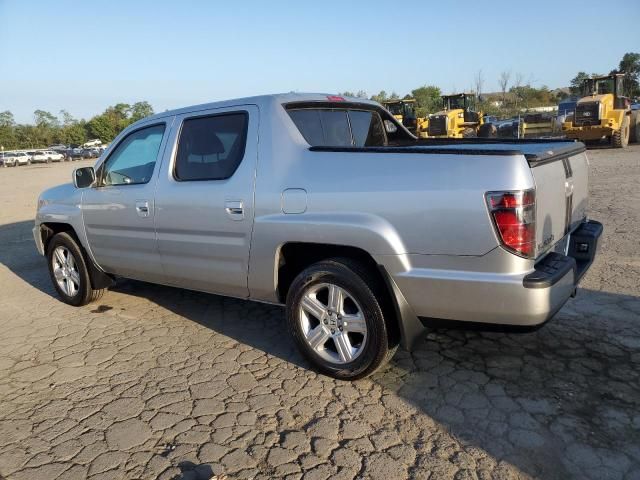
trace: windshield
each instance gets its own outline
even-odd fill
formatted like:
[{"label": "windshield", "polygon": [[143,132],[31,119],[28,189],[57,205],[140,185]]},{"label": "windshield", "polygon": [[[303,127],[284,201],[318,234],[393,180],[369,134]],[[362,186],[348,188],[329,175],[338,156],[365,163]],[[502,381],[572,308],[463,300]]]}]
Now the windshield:
[{"label": "windshield", "polygon": [[394,104],[389,104],[386,106],[388,111],[393,115],[402,115],[403,113],[403,107],[401,103],[392,103]]},{"label": "windshield", "polygon": [[601,95],[606,94],[611,94],[615,93],[615,86],[613,78],[604,78],[600,79],[592,79],[586,80],[584,86],[583,91],[583,95],[585,96],[593,94]]},{"label": "windshield", "polygon": [[444,108],[450,110],[461,109],[465,109],[465,97],[461,96],[457,96],[453,97],[444,97]]}]

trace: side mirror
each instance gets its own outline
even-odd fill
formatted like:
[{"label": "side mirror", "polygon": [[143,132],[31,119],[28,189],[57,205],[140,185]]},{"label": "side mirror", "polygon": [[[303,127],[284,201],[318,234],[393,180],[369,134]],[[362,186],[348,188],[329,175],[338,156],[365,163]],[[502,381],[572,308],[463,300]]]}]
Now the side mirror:
[{"label": "side mirror", "polygon": [[389,133],[394,133],[398,131],[396,124],[394,123],[390,120],[384,120],[384,124],[386,132]]},{"label": "side mirror", "polygon": [[76,188],[84,188],[91,187],[95,182],[96,178],[95,171],[93,167],[84,167],[82,168],[78,168],[73,171],[73,183]]}]

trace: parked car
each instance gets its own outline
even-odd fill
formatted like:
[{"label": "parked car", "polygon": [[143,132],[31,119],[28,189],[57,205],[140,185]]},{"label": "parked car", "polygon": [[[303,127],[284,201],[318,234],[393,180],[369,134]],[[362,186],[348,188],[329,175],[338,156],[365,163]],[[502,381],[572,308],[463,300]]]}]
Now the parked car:
[{"label": "parked car", "polygon": [[95,158],[99,157],[101,153],[100,149],[92,147],[93,148],[84,148],[82,154],[83,158]]},{"label": "parked car", "polygon": [[67,149],[65,153],[67,159],[71,160],[71,161],[84,159],[83,158],[84,149],[81,147],[75,146],[77,147],[72,147]]},{"label": "parked car", "polygon": [[23,152],[4,152],[3,160],[2,164],[6,167],[13,166],[13,167],[21,165],[27,165],[31,163],[30,157],[27,153]]},{"label": "parked car", "polygon": [[64,160],[64,155],[50,150],[43,150],[34,152],[30,160],[34,163],[44,163],[59,162]]},{"label": "parked car", "polygon": [[86,148],[96,147],[102,144],[101,140],[97,139],[93,139],[86,142],[82,145],[85,149]]},{"label": "parked car", "polygon": [[50,150],[49,150],[44,153],[47,153],[51,159],[51,160],[55,162],[59,162],[64,161],[65,157],[66,156],[62,153],[56,151]]},{"label": "parked car", "polygon": [[69,147],[65,145],[59,144],[58,145],[54,145],[49,147],[49,150],[60,154],[63,156],[63,160],[68,160],[67,152]]},{"label": "parked car", "polygon": [[399,343],[409,349],[432,320],[534,328],[553,316],[573,293],[595,257],[602,224],[587,219],[588,167],[584,144],[565,141],[530,141],[466,139],[454,143],[415,138],[377,102],[316,94],[284,94],[233,100],[160,113],[128,126],[95,165],[74,170],[74,183],[48,189],[40,195],[33,233],[38,252],[46,257],[51,280],[61,300],[76,307],[96,300],[117,276],[248,299],[286,305],[286,328],[305,357],[320,371],[344,380],[369,375],[391,357]]}]

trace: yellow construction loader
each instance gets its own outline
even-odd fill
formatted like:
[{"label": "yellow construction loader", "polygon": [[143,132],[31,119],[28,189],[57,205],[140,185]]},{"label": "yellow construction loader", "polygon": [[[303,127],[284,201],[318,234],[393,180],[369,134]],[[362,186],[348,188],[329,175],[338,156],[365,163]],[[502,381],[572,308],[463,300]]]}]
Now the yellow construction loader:
[{"label": "yellow construction loader", "polygon": [[418,135],[419,131],[423,126],[426,121],[426,118],[417,116],[415,106],[416,108],[416,100],[412,98],[407,99],[401,99],[389,100],[382,103],[385,108],[406,128],[415,135]]},{"label": "yellow construction loader", "polygon": [[443,110],[428,116],[428,124],[424,130],[427,138],[459,138],[474,137],[478,135],[478,130],[483,123],[483,113],[475,110],[475,94],[460,93],[458,94],[442,96],[443,106]]},{"label": "yellow construction loader", "polygon": [[[638,114],[632,114],[630,99],[624,93],[624,82],[625,74],[617,73],[605,76],[592,78],[585,80],[582,87],[582,97],[577,103],[574,115],[564,122],[562,129],[567,138],[580,140],[588,144],[600,142],[605,137],[614,148],[625,148],[629,142],[631,129],[634,129],[634,133],[638,131]],[[634,135],[636,142],[638,135]]]}]

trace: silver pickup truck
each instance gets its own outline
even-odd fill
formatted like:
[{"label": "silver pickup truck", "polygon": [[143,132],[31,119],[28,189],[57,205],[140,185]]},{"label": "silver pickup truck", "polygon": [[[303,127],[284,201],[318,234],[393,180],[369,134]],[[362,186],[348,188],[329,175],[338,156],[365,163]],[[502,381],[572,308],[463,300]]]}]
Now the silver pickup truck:
[{"label": "silver pickup truck", "polygon": [[573,293],[594,258],[602,225],[587,219],[588,164],[583,145],[575,142],[474,139],[454,140],[418,140],[377,103],[354,98],[314,94],[282,94],[211,103],[157,114],[131,125],[120,134],[93,167],[75,169],[72,182],[41,193],[33,233],[39,253],[45,255],[53,284],[63,302],[79,307],[99,297],[117,276],[229,296],[286,305],[287,327],[304,356],[321,372],[347,380],[369,375],[391,358],[399,344],[409,349],[426,326],[445,324],[530,329],[550,319]]}]

